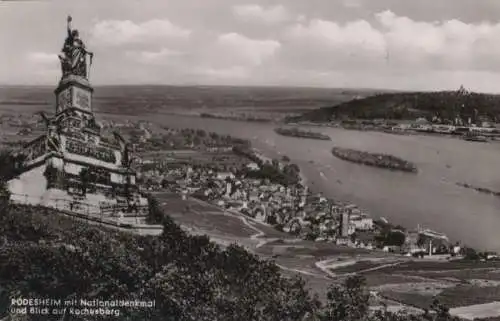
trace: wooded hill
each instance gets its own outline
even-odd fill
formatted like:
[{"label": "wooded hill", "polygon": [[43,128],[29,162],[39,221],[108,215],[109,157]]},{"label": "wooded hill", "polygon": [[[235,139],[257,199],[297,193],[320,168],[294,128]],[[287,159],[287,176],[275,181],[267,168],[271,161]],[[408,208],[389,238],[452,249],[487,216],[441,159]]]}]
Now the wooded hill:
[{"label": "wooded hill", "polygon": [[317,122],[325,122],[333,120],[350,119],[401,119],[413,120],[420,117],[430,118],[437,116],[443,119],[453,119],[460,116],[464,120],[470,117],[473,122],[479,118],[495,121],[500,120],[500,95],[473,93],[461,88],[457,91],[423,92],[389,93],[384,93],[360,99],[353,100],[333,106],[325,107],[311,111],[295,117],[287,118],[288,122],[308,121]]}]

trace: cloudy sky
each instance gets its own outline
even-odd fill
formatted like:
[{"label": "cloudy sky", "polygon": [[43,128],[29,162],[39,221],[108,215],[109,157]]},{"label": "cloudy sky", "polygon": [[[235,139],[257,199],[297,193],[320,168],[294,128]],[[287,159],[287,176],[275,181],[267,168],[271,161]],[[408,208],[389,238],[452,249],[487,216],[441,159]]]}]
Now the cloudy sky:
[{"label": "cloudy sky", "polygon": [[90,77],[94,85],[117,84],[276,85],[284,86],[351,87],[421,90],[456,89],[462,84],[469,89],[487,92],[500,92],[500,1],[496,0],[211,0],[154,0],[18,1],[0,2],[0,84],[34,84],[55,85],[60,74],[57,56],[65,37],[66,15],[73,15],[73,26],[79,30],[87,47],[96,54]]}]

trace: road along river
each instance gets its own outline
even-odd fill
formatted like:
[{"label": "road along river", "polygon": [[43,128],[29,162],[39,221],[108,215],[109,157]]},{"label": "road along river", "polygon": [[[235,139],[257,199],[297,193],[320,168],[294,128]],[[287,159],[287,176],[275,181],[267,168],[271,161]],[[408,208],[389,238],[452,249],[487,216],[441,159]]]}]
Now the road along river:
[{"label": "road along river", "polygon": [[[267,123],[243,122],[185,116],[157,114],[139,117],[173,128],[195,128],[250,139],[255,147],[268,157],[288,156],[299,165],[314,190],[319,190],[329,197],[354,203],[368,211],[375,217],[384,216],[395,223],[411,228],[418,224],[446,233],[452,240],[460,240],[471,246],[500,252],[500,198],[457,186],[456,182],[466,182],[472,185],[500,191],[500,144],[477,143],[435,136],[409,136],[372,132],[351,131],[337,128],[321,128],[313,129],[329,135],[333,141],[315,140],[281,136],[274,132],[275,125]],[[390,171],[351,163],[338,159],[330,153],[333,145],[366,151],[391,154],[417,164],[419,174]]]}]

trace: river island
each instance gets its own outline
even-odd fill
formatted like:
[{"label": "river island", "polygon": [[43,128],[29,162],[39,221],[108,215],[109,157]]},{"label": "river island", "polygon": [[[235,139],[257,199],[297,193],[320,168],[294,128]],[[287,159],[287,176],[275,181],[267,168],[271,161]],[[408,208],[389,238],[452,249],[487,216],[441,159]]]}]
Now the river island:
[{"label": "river island", "polygon": [[332,148],[332,154],[338,158],[344,160],[365,165],[393,170],[397,170],[406,172],[417,173],[417,167],[413,163],[391,155],[375,153],[372,153],[351,149],[336,147]]},{"label": "river island", "polygon": [[318,132],[301,130],[302,129],[296,128],[276,128],[275,131],[278,134],[284,136],[288,136],[295,137],[312,139],[325,140],[331,140],[331,138],[327,135]]}]

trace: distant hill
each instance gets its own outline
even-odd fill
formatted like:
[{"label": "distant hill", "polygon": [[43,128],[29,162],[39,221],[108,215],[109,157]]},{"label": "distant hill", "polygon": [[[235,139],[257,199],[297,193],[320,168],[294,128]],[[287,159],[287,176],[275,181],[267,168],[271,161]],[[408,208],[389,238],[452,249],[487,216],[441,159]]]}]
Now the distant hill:
[{"label": "distant hill", "polygon": [[414,119],[420,117],[432,118],[434,116],[438,116],[443,119],[453,119],[459,115],[464,119],[470,117],[474,120],[480,117],[493,121],[500,120],[500,95],[473,93],[461,88],[457,91],[423,92],[383,93],[360,99],[354,99],[334,106],[330,106],[306,112],[300,116],[287,118],[291,122],[302,121],[325,122],[336,119]]},{"label": "distant hill", "polygon": [[[364,97],[381,91],[365,89],[298,88],[276,87],[235,87],[213,86],[154,86],[99,86],[95,87],[93,102],[94,111],[98,113],[111,113],[137,115],[152,113],[171,112],[177,110],[205,109],[209,111],[218,108],[225,108],[233,110],[268,110],[299,113],[323,106],[334,105],[351,100],[356,97]],[[0,87],[0,113],[5,110],[10,110],[20,112],[34,112],[42,110],[52,112],[55,99],[53,91],[57,85],[46,87],[24,86],[16,86]]]}]

